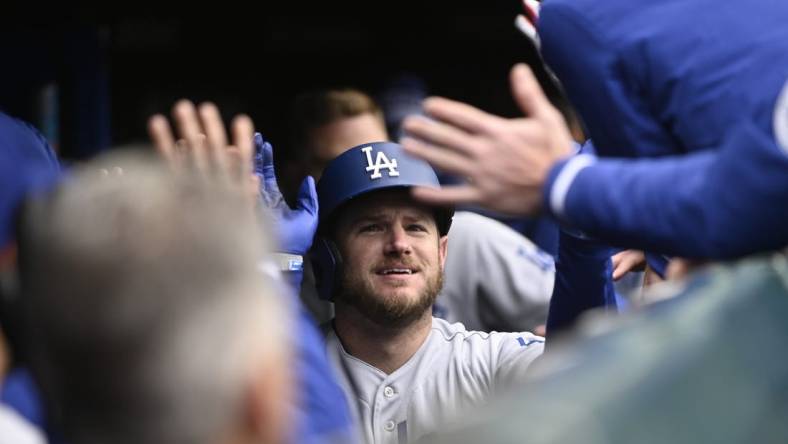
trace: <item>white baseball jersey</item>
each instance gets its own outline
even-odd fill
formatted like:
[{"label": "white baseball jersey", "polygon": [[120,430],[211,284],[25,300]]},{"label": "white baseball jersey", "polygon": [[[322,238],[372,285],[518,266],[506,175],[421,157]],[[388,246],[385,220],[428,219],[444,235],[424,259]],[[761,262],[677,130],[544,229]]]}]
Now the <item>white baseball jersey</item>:
[{"label": "white baseball jersey", "polygon": [[332,329],[326,337],[329,359],[336,370],[341,384],[347,395],[352,414],[367,444],[402,444],[415,441],[429,434],[440,432],[464,411],[487,401],[493,393],[522,378],[524,372],[543,351],[544,339],[529,333],[486,333],[466,330],[461,323],[451,324],[439,318],[433,318],[431,332],[417,352],[401,367],[392,373],[388,374],[348,354]]}]

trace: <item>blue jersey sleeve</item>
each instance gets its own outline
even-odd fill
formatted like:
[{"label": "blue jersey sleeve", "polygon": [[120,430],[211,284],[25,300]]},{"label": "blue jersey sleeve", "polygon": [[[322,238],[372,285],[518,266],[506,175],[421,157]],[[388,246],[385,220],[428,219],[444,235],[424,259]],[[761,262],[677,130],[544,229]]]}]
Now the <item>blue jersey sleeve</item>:
[{"label": "blue jersey sleeve", "polygon": [[298,395],[296,426],[293,443],[326,444],[344,442],[351,443],[356,442],[356,434],[353,427],[347,400],[335,377],[326,355],[326,347],[322,336],[311,317],[304,309],[300,307],[297,323],[298,337],[295,342],[296,346],[297,385]]},{"label": "blue jersey sleeve", "polygon": [[582,313],[592,308],[607,307],[616,310],[616,302],[612,279],[611,248],[597,241],[580,235],[572,234],[562,230],[560,236],[554,288],[550,304],[547,325],[547,336],[552,336],[572,326]]},{"label": "blue jersey sleeve", "polygon": [[[769,136],[748,121],[733,129],[719,150],[700,151],[677,157],[632,160],[608,159],[577,161],[580,156],[561,163],[553,168],[545,188],[549,211],[574,227],[616,245],[690,258],[726,259],[761,251],[780,249],[788,243],[788,153]],[[565,172],[573,173],[567,179]]]},{"label": "blue jersey sleeve", "polygon": [[296,312],[294,327],[295,368],[297,397],[294,426],[290,442],[312,444],[328,444],[342,442],[354,443],[357,435],[351,419],[348,401],[337,380],[326,354],[326,345],[323,337],[312,317],[306,310],[296,296],[301,286],[303,269],[283,273],[283,282],[288,287],[284,293],[290,297]]}]

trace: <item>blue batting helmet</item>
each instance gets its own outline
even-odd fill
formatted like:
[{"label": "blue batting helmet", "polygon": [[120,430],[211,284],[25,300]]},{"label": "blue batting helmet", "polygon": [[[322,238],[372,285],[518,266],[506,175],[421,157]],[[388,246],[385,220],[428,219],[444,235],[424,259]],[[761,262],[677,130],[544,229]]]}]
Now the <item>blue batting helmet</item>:
[{"label": "blue batting helmet", "polygon": [[[390,142],[374,142],[351,148],[330,162],[317,185],[320,223],[311,254],[319,294],[326,299],[331,299],[333,291],[338,278],[341,274],[342,260],[337,249],[329,235],[330,225],[339,208],[357,197],[380,190],[396,188],[409,188],[414,186],[441,187],[436,174],[428,163],[407,154],[400,145]],[[447,235],[455,209],[448,207],[435,207],[434,212],[437,227],[441,235]]]},{"label": "blue batting helmet", "polygon": [[[390,142],[376,142],[361,145],[351,148],[330,162],[317,185],[318,198],[320,209],[320,224],[322,225],[330,220],[338,208],[353,199],[370,192],[393,188],[407,188],[415,186],[440,187],[436,173],[428,163],[405,153],[400,145]],[[435,208],[436,222],[441,235],[445,235],[448,231],[453,213],[453,208]]]}]

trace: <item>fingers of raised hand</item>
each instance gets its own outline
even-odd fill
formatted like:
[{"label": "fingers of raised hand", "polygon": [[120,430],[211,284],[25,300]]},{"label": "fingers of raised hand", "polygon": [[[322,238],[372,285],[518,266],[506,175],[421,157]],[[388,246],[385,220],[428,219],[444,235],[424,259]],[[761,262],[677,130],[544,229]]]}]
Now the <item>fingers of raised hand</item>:
[{"label": "fingers of raised hand", "polygon": [[527,65],[521,63],[515,65],[512,69],[510,75],[511,89],[516,102],[524,114],[530,117],[541,119],[555,119],[557,111],[547,99],[542,90],[542,89],[532,71]]},{"label": "fingers of raised hand", "polygon": [[228,140],[226,130],[219,111],[215,104],[208,102],[203,103],[196,107],[190,100],[181,99],[173,106],[172,114],[179,140],[176,142],[166,118],[161,115],[155,115],[148,121],[148,130],[156,148],[171,165],[176,166],[188,164],[203,174],[226,176],[246,182],[246,177],[252,173],[253,138],[253,124],[250,118],[244,115],[236,116],[231,125],[232,145]]},{"label": "fingers of raised hand", "polygon": [[470,185],[458,185],[456,186],[448,186],[440,188],[426,187],[415,187],[411,189],[411,193],[414,198],[428,204],[437,205],[447,205],[480,203],[480,195],[478,190]]},{"label": "fingers of raised hand", "polygon": [[208,144],[211,149],[224,149],[228,144],[224,126],[218,109],[212,102],[206,102],[199,105],[199,117],[202,128],[207,139]]},{"label": "fingers of raised hand", "polygon": [[211,167],[221,174],[228,172],[227,167],[227,151],[228,145],[224,125],[220,114],[217,108],[213,103],[206,102],[199,105],[198,110],[199,120],[199,124],[204,135],[204,151]]},{"label": "fingers of raised hand", "polygon": [[195,106],[191,101],[182,99],[175,104],[172,110],[172,114],[177,132],[180,138],[185,140],[188,144],[193,145],[196,143],[199,135],[204,134]]},{"label": "fingers of raised hand", "polygon": [[419,116],[414,116],[406,119],[403,124],[403,127],[407,133],[415,138],[420,139],[431,144],[441,146],[458,152],[462,154],[469,155],[473,153],[474,149],[471,143],[471,134],[457,127],[438,121],[432,120]]},{"label": "fingers of raised hand", "polygon": [[510,77],[512,92],[516,102],[529,119],[542,127],[542,132],[547,136],[548,142],[544,147],[548,150],[553,157],[558,158],[565,157],[571,153],[571,136],[565,120],[560,112],[552,105],[544,94],[538,82],[529,68],[523,64],[513,66]]},{"label": "fingers of raised hand", "polygon": [[244,176],[252,174],[252,162],[254,150],[254,126],[250,117],[246,115],[242,114],[234,117],[231,125],[232,131],[233,144],[240,152],[242,172]]},{"label": "fingers of raised hand", "polygon": [[494,131],[503,119],[493,115],[467,104],[440,97],[431,97],[424,100],[423,105],[424,112],[429,116],[435,119],[446,123],[456,128],[472,134],[477,133],[485,133]]},{"label": "fingers of raised hand", "polygon": [[169,164],[173,165],[175,158],[175,140],[169,124],[166,118],[160,114],[156,114],[149,119],[147,127],[148,133],[157,151]]},{"label": "fingers of raised hand", "polygon": [[465,154],[460,154],[447,147],[433,145],[426,142],[409,137],[406,137],[401,140],[401,144],[404,150],[413,156],[418,157],[426,161],[435,167],[443,171],[464,176],[470,176],[475,170],[476,162],[473,157]]}]

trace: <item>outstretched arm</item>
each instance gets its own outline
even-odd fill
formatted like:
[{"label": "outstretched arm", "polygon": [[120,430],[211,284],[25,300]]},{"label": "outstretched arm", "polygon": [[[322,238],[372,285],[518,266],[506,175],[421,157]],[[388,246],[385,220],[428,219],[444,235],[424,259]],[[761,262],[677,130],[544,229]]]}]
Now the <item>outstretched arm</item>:
[{"label": "outstretched arm", "polygon": [[668,158],[627,160],[601,159],[581,155],[569,158],[571,142],[566,127],[557,111],[546,100],[534,78],[524,66],[516,66],[512,72],[513,94],[527,118],[503,119],[461,103],[439,98],[427,99],[424,110],[435,120],[408,118],[403,126],[414,137],[402,140],[406,150],[439,168],[469,178],[468,184],[440,189],[416,189],[413,195],[431,203],[474,203],[508,214],[533,215],[545,210],[571,226],[612,244],[680,257],[715,259],[733,258],[755,252],[779,249],[788,245],[788,188],[788,149],[781,147],[770,133],[747,122],[731,130],[723,145],[715,149]]},{"label": "outstretched arm", "polygon": [[[616,244],[681,257],[709,259],[726,259],[761,251],[775,250],[788,245],[788,177],[788,153],[780,149],[772,138],[750,124],[742,124],[731,132],[724,145],[717,150],[692,153],[679,157],[628,160],[602,159],[574,169],[572,159],[554,167],[545,189],[545,199],[550,202],[549,211],[569,224]],[[567,171],[575,176],[559,186],[562,177]]]},{"label": "outstretched arm", "polygon": [[612,279],[611,248],[597,241],[579,234],[572,234],[562,229],[560,236],[554,288],[551,300],[547,322],[547,336],[552,337],[564,330],[569,329],[582,314],[588,310],[601,307],[616,310],[616,302]]},{"label": "outstretched arm", "polygon": [[418,117],[409,117],[404,122],[404,128],[410,136],[403,139],[402,144],[406,151],[429,162],[437,168],[469,179],[467,184],[443,187],[439,189],[418,187],[413,190],[414,196],[428,203],[441,204],[478,204],[502,213],[518,215],[535,215],[542,210],[542,189],[550,169],[558,161],[572,155],[573,142],[563,117],[548,101],[527,65],[518,64],[512,69],[511,76],[513,96],[526,117],[507,119],[492,115],[466,104],[442,98],[429,98],[424,103],[424,108],[431,120]]}]

